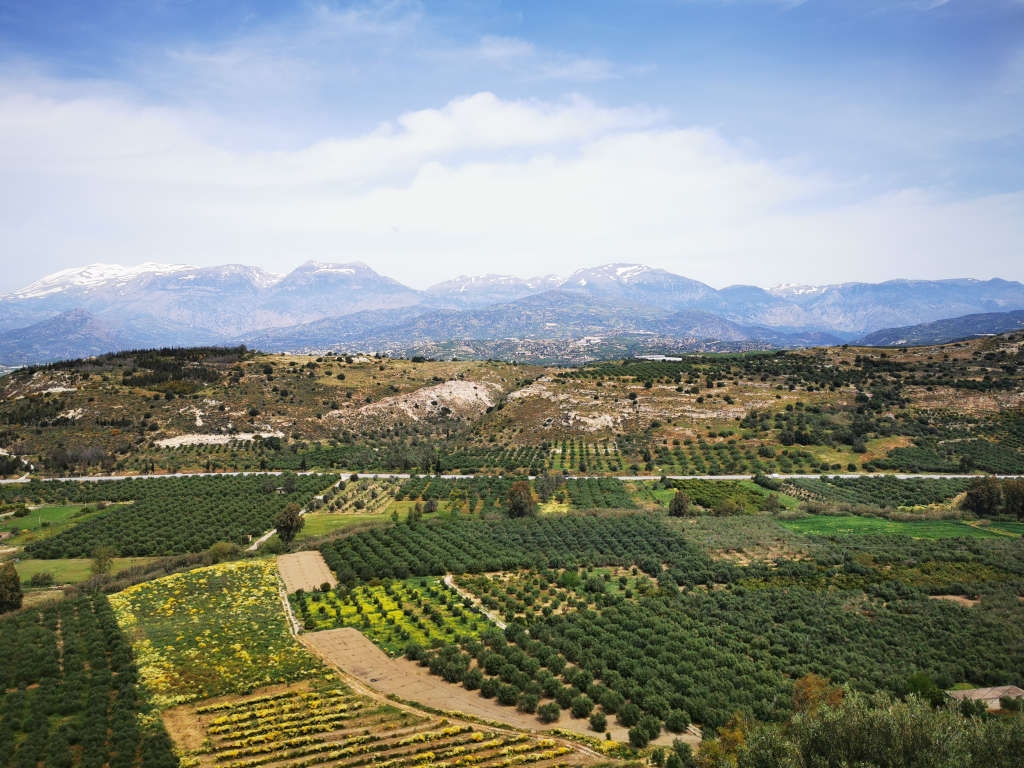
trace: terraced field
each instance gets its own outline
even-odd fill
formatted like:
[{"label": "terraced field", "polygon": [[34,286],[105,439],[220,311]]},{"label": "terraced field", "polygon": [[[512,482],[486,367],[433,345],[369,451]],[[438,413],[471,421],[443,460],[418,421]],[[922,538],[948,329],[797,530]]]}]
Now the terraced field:
[{"label": "terraced field", "polygon": [[493,730],[418,713],[355,692],[330,675],[283,691],[209,703],[168,712],[165,721],[186,747],[184,757],[195,765],[228,768],[250,768],[263,765],[288,768],[328,765],[356,768],[363,766],[402,768],[409,766],[497,766],[530,765],[549,767],[577,764],[585,759],[581,752],[551,739],[538,739],[521,733]]}]

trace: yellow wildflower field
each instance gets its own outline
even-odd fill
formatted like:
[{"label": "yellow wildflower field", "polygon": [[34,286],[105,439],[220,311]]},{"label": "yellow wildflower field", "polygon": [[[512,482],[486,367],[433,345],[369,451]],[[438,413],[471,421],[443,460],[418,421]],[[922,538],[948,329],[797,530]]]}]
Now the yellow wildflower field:
[{"label": "yellow wildflower field", "polygon": [[320,663],[290,636],[280,599],[277,570],[273,561],[248,561],[214,565],[136,585],[110,597],[118,622],[131,640],[142,678],[158,706],[165,707],[217,695],[248,692],[257,687],[301,679],[320,670]]}]

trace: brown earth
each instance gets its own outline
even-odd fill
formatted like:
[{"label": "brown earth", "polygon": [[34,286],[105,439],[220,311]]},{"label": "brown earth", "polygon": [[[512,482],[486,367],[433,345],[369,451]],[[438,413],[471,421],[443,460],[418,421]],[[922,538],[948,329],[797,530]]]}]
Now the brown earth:
[{"label": "brown earth", "polygon": [[[352,627],[300,634],[298,639],[326,662],[339,668],[376,690],[456,715],[462,713],[486,720],[505,724],[527,731],[548,731],[563,729],[593,735],[587,720],[569,717],[567,712],[554,724],[542,724],[536,716],[522,713],[434,676],[417,663],[404,658],[390,658],[360,632]],[[700,743],[700,737],[695,733],[673,734],[665,731],[652,744],[670,745],[676,737],[695,746]],[[607,725],[613,740],[628,743],[628,730],[612,721]]]},{"label": "brown earth", "polygon": [[332,588],[338,584],[334,575],[327,566],[320,552],[315,550],[277,556],[277,565],[288,592],[292,593],[300,589],[310,591],[318,588],[325,582],[330,584]]},{"label": "brown earth", "polygon": [[953,602],[966,607],[972,607],[978,605],[981,601],[977,599],[970,599],[960,595],[931,595],[930,599],[943,600]]}]

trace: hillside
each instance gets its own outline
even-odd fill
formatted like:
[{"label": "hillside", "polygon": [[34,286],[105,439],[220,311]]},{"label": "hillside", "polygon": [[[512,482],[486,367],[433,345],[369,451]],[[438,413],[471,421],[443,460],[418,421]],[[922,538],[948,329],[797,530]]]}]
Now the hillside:
[{"label": "hillside", "polygon": [[860,339],[858,343],[871,346],[915,346],[940,344],[976,336],[1001,334],[1024,327],[1024,311],[1015,310],[1009,312],[972,314],[908,326],[878,330]]},{"label": "hillside", "polygon": [[[1024,468],[1020,333],[943,345],[886,351],[845,345],[788,352],[703,353],[663,359],[593,362],[574,368],[489,361],[452,361],[361,356],[263,354],[236,347],[126,353],[15,371],[0,379],[0,447],[48,471],[159,470],[222,468],[339,468],[356,471],[404,469],[634,472],[700,474],[841,470],[966,471],[1009,472]],[[634,343],[627,339],[600,341],[606,351]],[[442,347],[446,358],[459,347]]]}]

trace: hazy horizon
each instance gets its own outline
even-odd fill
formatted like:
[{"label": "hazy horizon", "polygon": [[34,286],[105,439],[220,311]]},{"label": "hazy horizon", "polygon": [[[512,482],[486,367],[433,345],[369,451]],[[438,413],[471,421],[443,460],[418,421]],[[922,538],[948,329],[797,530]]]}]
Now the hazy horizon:
[{"label": "hazy horizon", "polygon": [[861,283],[874,284],[896,280],[921,281],[966,280],[988,281],[993,279],[1021,282],[998,274],[982,276],[961,274],[944,277],[910,277],[904,276],[879,280],[840,281],[825,283],[810,283],[805,281],[780,279],[777,283],[759,285],[754,283],[740,282],[716,284],[673,269],[637,262],[615,262],[585,265],[564,273],[533,274],[510,272],[463,273],[444,276],[439,275],[429,281],[420,283],[381,271],[372,264],[364,261],[343,261],[329,262],[311,259],[285,268],[268,269],[252,264],[242,264],[237,262],[217,264],[180,264],[141,262],[131,264],[95,263],[67,268],[35,277],[22,284],[1,293],[0,296],[11,296],[49,278],[56,277],[62,273],[74,273],[91,267],[102,268],[119,269],[144,271],[146,266],[187,269],[194,268],[198,269],[231,266],[256,267],[278,279],[284,278],[289,273],[309,262],[341,266],[357,263],[361,263],[383,277],[392,279],[416,290],[425,290],[444,283],[473,278],[511,278],[525,280],[551,278],[566,280],[576,273],[611,266],[643,266],[668,272],[704,283],[716,290],[738,286],[752,286],[767,290],[806,286],[817,287],[850,283]]}]

